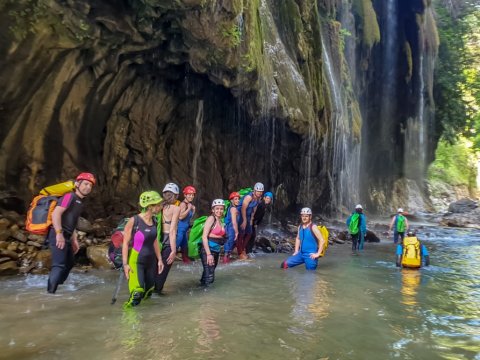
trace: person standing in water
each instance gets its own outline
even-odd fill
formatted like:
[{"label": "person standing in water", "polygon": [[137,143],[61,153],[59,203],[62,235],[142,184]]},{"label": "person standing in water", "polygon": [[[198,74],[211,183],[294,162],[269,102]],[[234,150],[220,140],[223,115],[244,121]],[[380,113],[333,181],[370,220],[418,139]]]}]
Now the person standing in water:
[{"label": "person standing in water", "polygon": [[176,255],[176,242],[177,228],[180,212],[180,207],[176,205],[179,192],[179,187],[173,183],[168,183],[163,190],[163,196],[164,202],[162,210],[157,217],[160,221],[161,225],[161,254],[164,265],[164,270],[155,277],[155,292],[160,294],[163,288]]},{"label": "person standing in water", "polygon": [[227,209],[225,219],[225,225],[227,237],[227,240],[224,247],[224,254],[223,263],[226,264],[230,262],[231,253],[235,247],[239,232],[239,225],[241,217],[240,213],[237,208],[240,202],[240,194],[237,192],[232,192],[229,196],[230,205]]},{"label": "person standing in water", "polygon": [[363,208],[361,204],[355,206],[355,210],[349,217],[346,222],[348,229],[350,235],[352,240],[352,255],[357,254],[357,250],[363,250],[364,244],[364,238],[366,234],[367,229],[366,224],[366,217],[363,213]]},{"label": "person standing in water", "polygon": [[392,228],[394,229],[393,236],[393,240],[394,244],[398,243],[399,236],[402,243],[404,238],[405,233],[409,228],[409,224],[407,219],[404,215],[404,211],[403,208],[399,208],[396,215],[392,217],[389,227],[388,235],[389,234],[390,235]]},{"label": "person standing in water", "polygon": [[283,262],[282,262],[281,267],[285,269],[297,266],[305,263],[306,270],[316,270],[318,263],[318,259],[321,255],[325,240],[317,226],[312,223],[312,210],[306,207],[301,209],[300,215],[301,217],[301,223],[298,229],[295,244],[295,249],[293,255]]},{"label": "person standing in water", "polygon": [[270,192],[266,192],[263,197],[257,205],[255,212],[253,216],[253,222],[252,235],[250,240],[247,246],[246,251],[249,256],[252,257],[254,256],[253,251],[256,239],[258,225],[260,225],[264,217],[267,210],[273,202],[273,194]]},{"label": "person standing in water", "polygon": [[52,265],[48,280],[47,291],[52,294],[56,292],[58,286],[64,283],[74,265],[74,255],[79,251],[79,244],[77,238],[76,226],[83,209],[83,199],[90,194],[96,182],[94,175],[90,173],[81,173],[76,178],[74,191],[67,193],[59,199],[55,208],[52,213],[52,224],[47,235],[47,239],[52,257]]},{"label": "person standing in water", "polygon": [[[123,268],[126,277],[128,281],[130,295],[129,300],[125,303],[124,307],[130,307],[139,305],[142,300],[150,297],[154,289],[155,281],[155,276],[163,271],[164,266],[160,252],[160,247],[157,236],[157,223],[155,217],[162,209],[162,197],[155,191],[146,191],[140,195],[139,202],[142,212],[130,218],[125,226],[122,250]],[[131,240],[133,240],[131,249],[129,254],[129,245]]]},{"label": "person standing in water", "polygon": [[246,254],[246,249],[248,245],[252,235],[253,227],[253,217],[258,203],[262,197],[264,190],[264,185],[261,183],[256,183],[254,186],[254,191],[248,194],[244,197],[239,205],[239,210],[241,214],[241,221],[239,229],[239,234],[237,240],[237,249],[239,256],[239,260],[245,260],[249,258]]},{"label": "person standing in water", "polygon": [[212,208],[212,213],[206,220],[205,225],[203,230],[201,247],[200,251],[200,255],[203,267],[203,272],[200,280],[201,286],[209,286],[214,282],[215,276],[215,270],[217,266],[221,249],[225,242],[225,238],[226,232],[223,223],[223,215],[225,207],[225,202],[221,199],[215,199],[212,203],[211,210]]},{"label": "person standing in water", "polygon": [[178,226],[176,243],[176,247],[181,249],[183,263],[189,264],[191,262],[188,256],[188,238],[187,233],[190,226],[190,222],[195,213],[195,207],[192,203],[195,197],[196,189],[192,186],[188,186],[183,189],[184,199],[180,205],[180,209]]}]

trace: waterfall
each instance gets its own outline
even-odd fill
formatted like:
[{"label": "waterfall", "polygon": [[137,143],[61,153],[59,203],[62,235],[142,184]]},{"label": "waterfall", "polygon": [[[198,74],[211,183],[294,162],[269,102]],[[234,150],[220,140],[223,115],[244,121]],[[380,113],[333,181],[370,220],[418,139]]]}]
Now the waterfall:
[{"label": "waterfall", "polygon": [[199,99],[197,112],[195,120],[195,127],[194,148],[194,152],[192,162],[192,182],[195,186],[197,183],[197,166],[199,158],[202,145],[202,136],[204,117],[204,101]]},{"label": "waterfall", "polygon": [[360,157],[360,145],[354,143],[351,132],[352,124],[346,111],[347,106],[346,101],[342,93],[341,80],[337,78],[334,70],[330,53],[326,45],[326,43],[321,30],[320,33],[322,50],[322,57],[325,73],[332,96],[332,125],[330,133],[330,142],[333,146],[333,152],[332,167],[333,181],[331,185],[331,189],[332,207],[336,213],[340,213],[344,207],[351,207],[354,201],[358,201],[359,173]]}]

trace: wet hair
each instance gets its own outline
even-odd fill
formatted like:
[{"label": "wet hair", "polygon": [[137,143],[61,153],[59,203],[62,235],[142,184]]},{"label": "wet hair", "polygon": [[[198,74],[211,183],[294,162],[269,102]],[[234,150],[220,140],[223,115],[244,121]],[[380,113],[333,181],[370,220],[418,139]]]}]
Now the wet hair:
[{"label": "wet hair", "polygon": [[177,196],[177,195],[172,192],[168,191],[167,191],[163,193],[163,197],[165,202],[169,204],[171,204],[176,200]]}]

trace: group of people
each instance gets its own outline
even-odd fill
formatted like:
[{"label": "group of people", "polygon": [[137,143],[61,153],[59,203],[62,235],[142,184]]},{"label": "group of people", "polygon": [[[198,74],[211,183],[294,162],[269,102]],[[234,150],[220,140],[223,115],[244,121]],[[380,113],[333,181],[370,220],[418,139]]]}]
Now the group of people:
[{"label": "group of people", "polygon": [[[214,282],[216,269],[223,246],[223,263],[228,264],[231,260],[231,254],[236,246],[239,260],[246,260],[252,252],[256,235],[256,228],[262,220],[268,207],[273,203],[274,198],[272,192],[265,192],[263,183],[256,183],[252,191],[243,196],[238,192],[231,192],[227,202],[222,199],[215,199],[211,205],[211,214],[206,218],[201,239],[196,245],[188,242],[188,229],[197,209],[193,204],[196,194],[195,186],[188,185],[183,190],[183,201],[178,200],[180,190],[177,184],[169,183],[164,186],[161,196],[157,191],[145,191],[139,197],[140,212],[129,219],[125,226],[123,233],[122,253],[123,271],[128,280],[130,296],[125,306],[135,306],[154,292],[160,293],[164,286],[171,267],[176,257],[177,250],[180,250],[183,262],[190,263],[188,246],[198,246],[203,268],[200,284],[207,287]],[[52,225],[47,236],[47,240],[52,253],[52,266],[48,281],[48,293],[55,293],[58,286],[66,280],[73,265],[74,256],[79,250],[76,228],[82,209],[82,201],[92,190],[97,181],[92,173],[82,173],[75,179],[75,189],[60,198],[52,214]],[[280,264],[284,270],[304,263],[307,270],[315,270],[329,240],[324,238],[320,230],[312,221],[312,209],[305,207],[300,211],[301,221],[296,234],[294,254]],[[361,205],[357,205],[354,212],[346,221],[352,240],[352,251],[363,250],[366,231],[366,219]],[[408,232],[409,226],[401,208],[390,224],[390,230],[394,228],[394,244],[401,238],[400,254],[405,255],[405,240],[413,237],[412,233]],[[420,252],[428,257],[428,252],[424,246],[419,246]]]}]

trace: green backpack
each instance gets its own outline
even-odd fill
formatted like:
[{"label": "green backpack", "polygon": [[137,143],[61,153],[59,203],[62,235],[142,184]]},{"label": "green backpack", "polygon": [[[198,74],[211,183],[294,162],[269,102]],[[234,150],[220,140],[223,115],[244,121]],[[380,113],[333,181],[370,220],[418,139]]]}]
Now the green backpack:
[{"label": "green backpack", "polygon": [[397,232],[401,233],[405,232],[406,228],[406,225],[405,218],[403,215],[398,215],[397,218],[397,224],[396,226]]},{"label": "green backpack", "polygon": [[350,221],[348,227],[349,233],[352,235],[354,235],[358,234],[359,230],[360,217],[359,213],[355,213],[351,215]]}]

